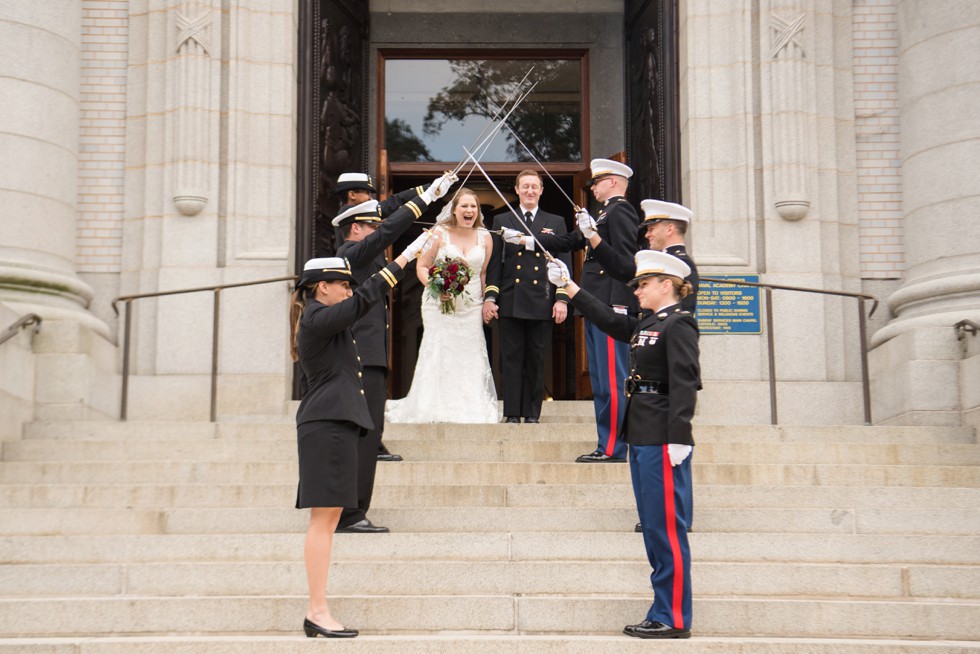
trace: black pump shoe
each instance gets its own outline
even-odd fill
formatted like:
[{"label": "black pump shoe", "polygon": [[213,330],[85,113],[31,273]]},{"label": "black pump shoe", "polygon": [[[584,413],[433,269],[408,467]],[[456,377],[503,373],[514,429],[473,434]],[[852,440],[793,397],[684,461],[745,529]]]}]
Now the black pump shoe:
[{"label": "black pump shoe", "polygon": [[331,630],[326,629],[312,622],[308,619],[304,619],[303,627],[306,636],[310,638],[314,638],[318,635],[328,638],[353,638],[358,636],[359,632],[353,629]]}]

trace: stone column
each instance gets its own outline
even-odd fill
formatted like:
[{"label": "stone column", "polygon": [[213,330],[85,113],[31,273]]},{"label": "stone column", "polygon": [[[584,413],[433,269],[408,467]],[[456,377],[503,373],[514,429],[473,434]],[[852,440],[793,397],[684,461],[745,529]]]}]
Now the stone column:
[{"label": "stone column", "polygon": [[916,424],[958,424],[960,415],[959,361],[964,354],[952,326],[961,319],[980,320],[980,173],[980,50],[975,46],[980,36],[980,5],[969,0],[950,0],[938,6],[913,0],[898,1],[900,51],[899,82],[907,269],[901,287],[887,299],[895,318],[873,336],[876,389],[876,419]]},{"label": "stone column", "polygon": [[92,297],[92,290],[76,276],[76,193],[78,161],[81,3],[71,0],[39,2],[32,0],[10,0],[0,3],[0,126],[0,229],[0,301],[19,314],[34,312],[48,318],[74,320],[107,337],[107,326],[85,310]]}]

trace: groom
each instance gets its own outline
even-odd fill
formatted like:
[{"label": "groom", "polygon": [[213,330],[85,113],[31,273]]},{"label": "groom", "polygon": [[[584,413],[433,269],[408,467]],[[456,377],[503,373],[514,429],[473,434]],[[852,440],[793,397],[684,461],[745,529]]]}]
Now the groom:
[{"label": "groom", "polygon": [[[384,423],[384,411],[387,394],[389,309],[387,297],[384,301],[377,303],[361,318],[355,322],[352,329],[360,363],[363,387],[374,428],[358,441],[358,506],[344,508],[337,529],[337,533],[387,533],[389,528],[372,524],[366,515],[370,506]],[[360,284],[388,265],[383,252],[402,235],[436,198],[443,197],[456,179],[455,175],[447,174],[435,180],[428,188],[404,203],[384,220],[381,215],[379,203],[375,200],[344,206],[332,222],[344,239],[335,254],[348,260],[354,280]]]},{"label": "groom", "polygon": [[[488,266],[483,314],[485,322],[495,317],[500,320],[501,365],[504,423],[513,423],[538,423],[545,392],[544,373],[547,348],[551,341],[552,323],[559,324],[566,320],[568,298],[563,289],[557,289],[548,281],[546,263],[540,251],[507,243],[501,248],[495,248]],[[533,234],[563,234],[567,232],[563,217],[540,210],[539,201],[543,191],[542,179],[535,170],[523,170],[517,175],[515,189],[519,199],[518,211]],[[528,230],[508,211],[494,216],[493,228],[507,228],[527,234]]]}]

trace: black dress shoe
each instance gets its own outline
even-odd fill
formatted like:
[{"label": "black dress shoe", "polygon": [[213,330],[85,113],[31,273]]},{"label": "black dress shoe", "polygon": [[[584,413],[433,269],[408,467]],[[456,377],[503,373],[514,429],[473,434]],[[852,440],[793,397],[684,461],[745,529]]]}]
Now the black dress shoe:
[{"label": "black dress shoe", "polygon": [[520,418],[515,416],[506,416],[504,420],[504,423],[509,424],[516,424],[520,423]]},{"label": "black dress shoe", "polygon": [[642,532],[642,523],[638,522],[639,523],[636,523],[634,530],[636,532]]},{"label": "black dress shoe", "polygon": [[535,417],[525,417],[524,419],[524,423],[529,424],[539,424],[540,422],[539,418]]},{"label": "black dress shoe", "polygon": [[401,455],[395,454],[388,452],[380,452],[377,456],[377,461],[394,462],[398,462],[403,461],[403,457]]},{"label": "black dress shoe", "polygon": [[373,525],[367,518],[345,527],[339,527],[336,529],[336,533],[366,533],[370,534],[379,533],[388,533],[391,531],[386,527]]},{"label": "black dress shoe", "polygon": [[359,633],[357,630],[345,628],[341,630],[328,630],[312,622],[308,619],[304,619],[304,631],[307,637],[314,638],[319,634],[327,638],[355,638]]},{"label": "black dress shoe", "polygon": [[625,459],[612,457],[605,454],[597,450],[597,451],[577,457],[575,461],[580,463],[601,462],[625,462]]},{"label": "black dress shoe", "polygon": [[689,629],[679,629],[668,626],[660,622],[645,620],[639,624],[633,625],[629,625],[624,628],[624,633],[630,636],[648,639],[684,639],[692,637]]}]

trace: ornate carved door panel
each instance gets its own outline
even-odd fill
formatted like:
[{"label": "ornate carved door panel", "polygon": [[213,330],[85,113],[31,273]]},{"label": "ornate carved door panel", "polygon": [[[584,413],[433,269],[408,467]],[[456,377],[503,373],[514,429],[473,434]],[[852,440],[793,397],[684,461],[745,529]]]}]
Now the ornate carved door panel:
[{"label": "ornate carved door panel", "polygon": [[357,0],[312,0],[300,3],[300,31],[298,168],[296,265],[301,266],[304,261],[313,256],[331,256],[334,251],[333,229],[329,222],[339,207],[339,200],[333,192],[337,177],[343,172],[367,170],[367,96],[368,82],[367,57],[369,26],[368,3]]},{"label": "ornate carved door panel", "polygon": [[677,0],[626,0],[625,29],[625,69],[627,73],[626,96],[627,158],[635,173],[629,189],[629,198],[637,207],[641,199],[652,198],[681,202],[678,93]]}]

